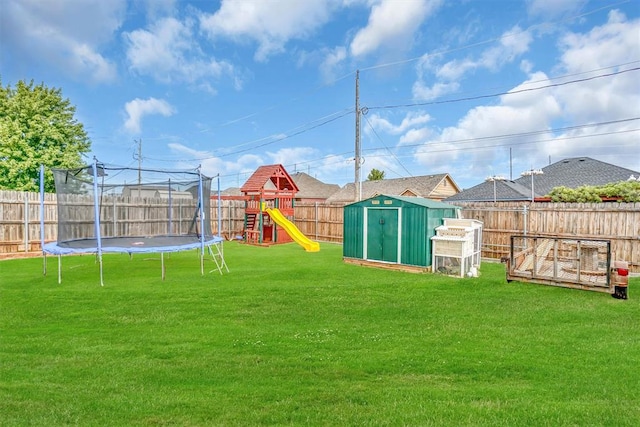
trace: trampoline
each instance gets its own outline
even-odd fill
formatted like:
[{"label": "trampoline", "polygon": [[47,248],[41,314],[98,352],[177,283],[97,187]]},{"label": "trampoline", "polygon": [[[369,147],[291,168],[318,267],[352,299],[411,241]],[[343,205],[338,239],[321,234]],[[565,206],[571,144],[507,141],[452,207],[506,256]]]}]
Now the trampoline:
[{"label": "trampoline", "polygon": [[[46,275],[46,254],[58,256],[58,282],[61,283],[62,256],[76,254],[95,254],[100,268],[100,284],[103,285],[103,253],[125,253],[130,255],[142,253],[160,253],[162,279],[165,280],[164,253],[193,250],[198,249],[201,274],[204,274],[204,261],[206,252],[214,263],[218,272],[229,271],[223,256],[223,238],[212,234],[210,219],[211,178],[203,176],[199,170],[185,171],[175,171],[108,166],[95,161],[93,165],[75,169],[52,169],[57,195],[58,228],[57,241],[45,244],[44,231],[41,236],[44,259],[44,274]],[[44,230],[44,187],[45,171],[41,166],[40,182],[41,192],[41,230]]]}]

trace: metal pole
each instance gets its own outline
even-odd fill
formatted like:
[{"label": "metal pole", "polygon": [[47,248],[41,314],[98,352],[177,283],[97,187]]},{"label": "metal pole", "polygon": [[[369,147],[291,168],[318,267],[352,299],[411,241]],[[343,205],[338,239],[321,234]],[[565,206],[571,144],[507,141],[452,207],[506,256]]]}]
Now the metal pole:
[{"label": "metal pole", "polygon": [[100,283],[103,287],[103,275],[102,252],[101,234],[100,225],[100,210],[98,198],[98,189],[97,166],[97,162],[95,159],[92,167],[93,171],[94,213],[95,217],[94,221],[96,242],[97,242],[97,252],[99,264],[100,274]]},{"label": "metal pole", "polygon": [[203,193],[202,174],[199,168],[198,172],[199,180],[198,192],[199,196],[199,206],[198,206],[200,217],[200,228],[201,254],[200,252],[201,275],[204,275],[204,218],[203,197]]},{"label": "metal pole", "polygon": [[534,200],[534,178],[533,169],[531,172],[531,201],[533,204]]},{"label": "metal pole", "polygon": [[218,173],[217,182],[217,198],[218,206],[217,210],[218,214],[218,237],[222,237],[222,231],[221,233],[222,223],[222,216],[221,197],[220,180],[220,176]]},{"label": "metal pole", "polygon": [[169,179],[168,182],[168,230],[168,234],[171,235],[172,233],[172,194],[171,183],[171,179]]},{"label": "metal pole", "polygon": [[355,201],[361,201],[361,189],[360,184],[361,176],[361,146],[360,123],[360,113],[361,115],[359,104],[359,70],[356,71],[355,104],[355,114],[356,118],[355,129],[355,180],[354,184],[355,188]]},{"label": "metal pole", "polygon": [[40,213],[40,234],[41,248],[43,256],[43,275],[46,275],[46,254],[44,250],[45,239],[44,218],[45,213],[44,208],[44,165],[41,165],[40,168]]}]

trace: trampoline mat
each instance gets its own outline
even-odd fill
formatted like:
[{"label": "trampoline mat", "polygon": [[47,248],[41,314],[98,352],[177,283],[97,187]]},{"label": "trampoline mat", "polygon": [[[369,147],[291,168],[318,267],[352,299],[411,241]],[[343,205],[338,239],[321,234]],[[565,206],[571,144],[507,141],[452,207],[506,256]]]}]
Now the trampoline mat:
[{"label": "trampoline mat", "polygon": [[[202,245],[201,237],[193,235],[168,235],[166,236],[140,237],[115,237],[101,238],[101,244],[102,252],[131,253],[145,253],[174,252],[198,248]],[[98,252],[98,248],[97,239],[80,239],[62,242],[55,242],[47,244],[43,247],[44,252],[51,254],[60,255],[79,253],[94,253]],[[212,236],[206,236],[203,244],[207,246],[223,241],[222,237]]]}]

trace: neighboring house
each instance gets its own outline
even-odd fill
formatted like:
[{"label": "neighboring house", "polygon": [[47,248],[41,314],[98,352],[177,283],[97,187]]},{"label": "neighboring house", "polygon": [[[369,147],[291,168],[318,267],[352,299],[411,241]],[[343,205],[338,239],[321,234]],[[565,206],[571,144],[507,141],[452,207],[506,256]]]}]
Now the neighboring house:
[{"label": "neighboring house", "polygon": [[[506,180],[502,180],[486,181],[445,199],[446,203],[463,202],[483,202],[506,201],[516,201],[531,200],[531,189],[524,186],[516,182],[504,179]],[[539,177],[535,175],[534,179]]]},{"label": "neighboring house", "polygon": [[340,186],[336,184],[327,184],[303,172],[298,172],[291,175],[292,178],[299,190],[294,200],[301,202],[324,202],[335,193],[340,190]]},{"label": "neighboring house", "polygon": [[169,185],[140,185],[133,184],[129,185],[125,185],[122,190],[122,197],[158,198],[167,199],[170,197],[173,199],[190,199],[197,198],[197,187],[190,188],[189,191],[180,191],[173,189],[169,191]]},{"label": "neighboring house", "polygon": [[[363,181],[361,184],[361,199],[364,200],[381,194],[398,196],[419,197],[440,201],[459,192],[460,188],[447,173],[441,174],[374,181]],[[327,199],[327,202],[338,203],[353,202],[355,199],[355,184],[349,183]]]},{"label": "neighboring house", "polygon": [[564,159],[541,169],[542,173],[531,176],[523,176],[513,181],[503,180],[486,181],[450,197],[444,201],[449,202],[479,202],[494,201],[494,183],[495,185],[495,201],[530,201],[532,197],[532,179],[533,181],[533,198],[541,198],[550,193],[553,188],[563,186],[570,188],[576,188],[582,186],[598,186],[627,180],[631,177],[638,177],[640,172],[624,168],[587,157],[577,157]]},{"label": "neighboring house", "polygon": [[[241,191],[239,187],[230,187],[220,191],[220,196],[221,200],[246,200],[246,198]],[[212,199],[217,199],[218,197],[217,192],[212,191],[211,196]]]}]

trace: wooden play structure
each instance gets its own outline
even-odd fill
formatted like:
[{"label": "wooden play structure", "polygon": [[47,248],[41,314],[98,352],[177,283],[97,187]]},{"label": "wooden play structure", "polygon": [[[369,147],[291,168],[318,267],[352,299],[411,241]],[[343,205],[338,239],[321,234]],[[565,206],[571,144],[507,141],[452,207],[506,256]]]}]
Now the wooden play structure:
[{"label": "wooden play structure", "polygon": [[294,214],[294,198],[299,189],[281,164],[260,166],[251,176],[240,189],[245,200],[245,213],[243,238],[246,243],[258,245],[267,245],[279,243],[286,243],[294,241],[301,245],[306,251],[314,252],[319,250],[319,244],[310,240],[300,232],[290,219]]}]

